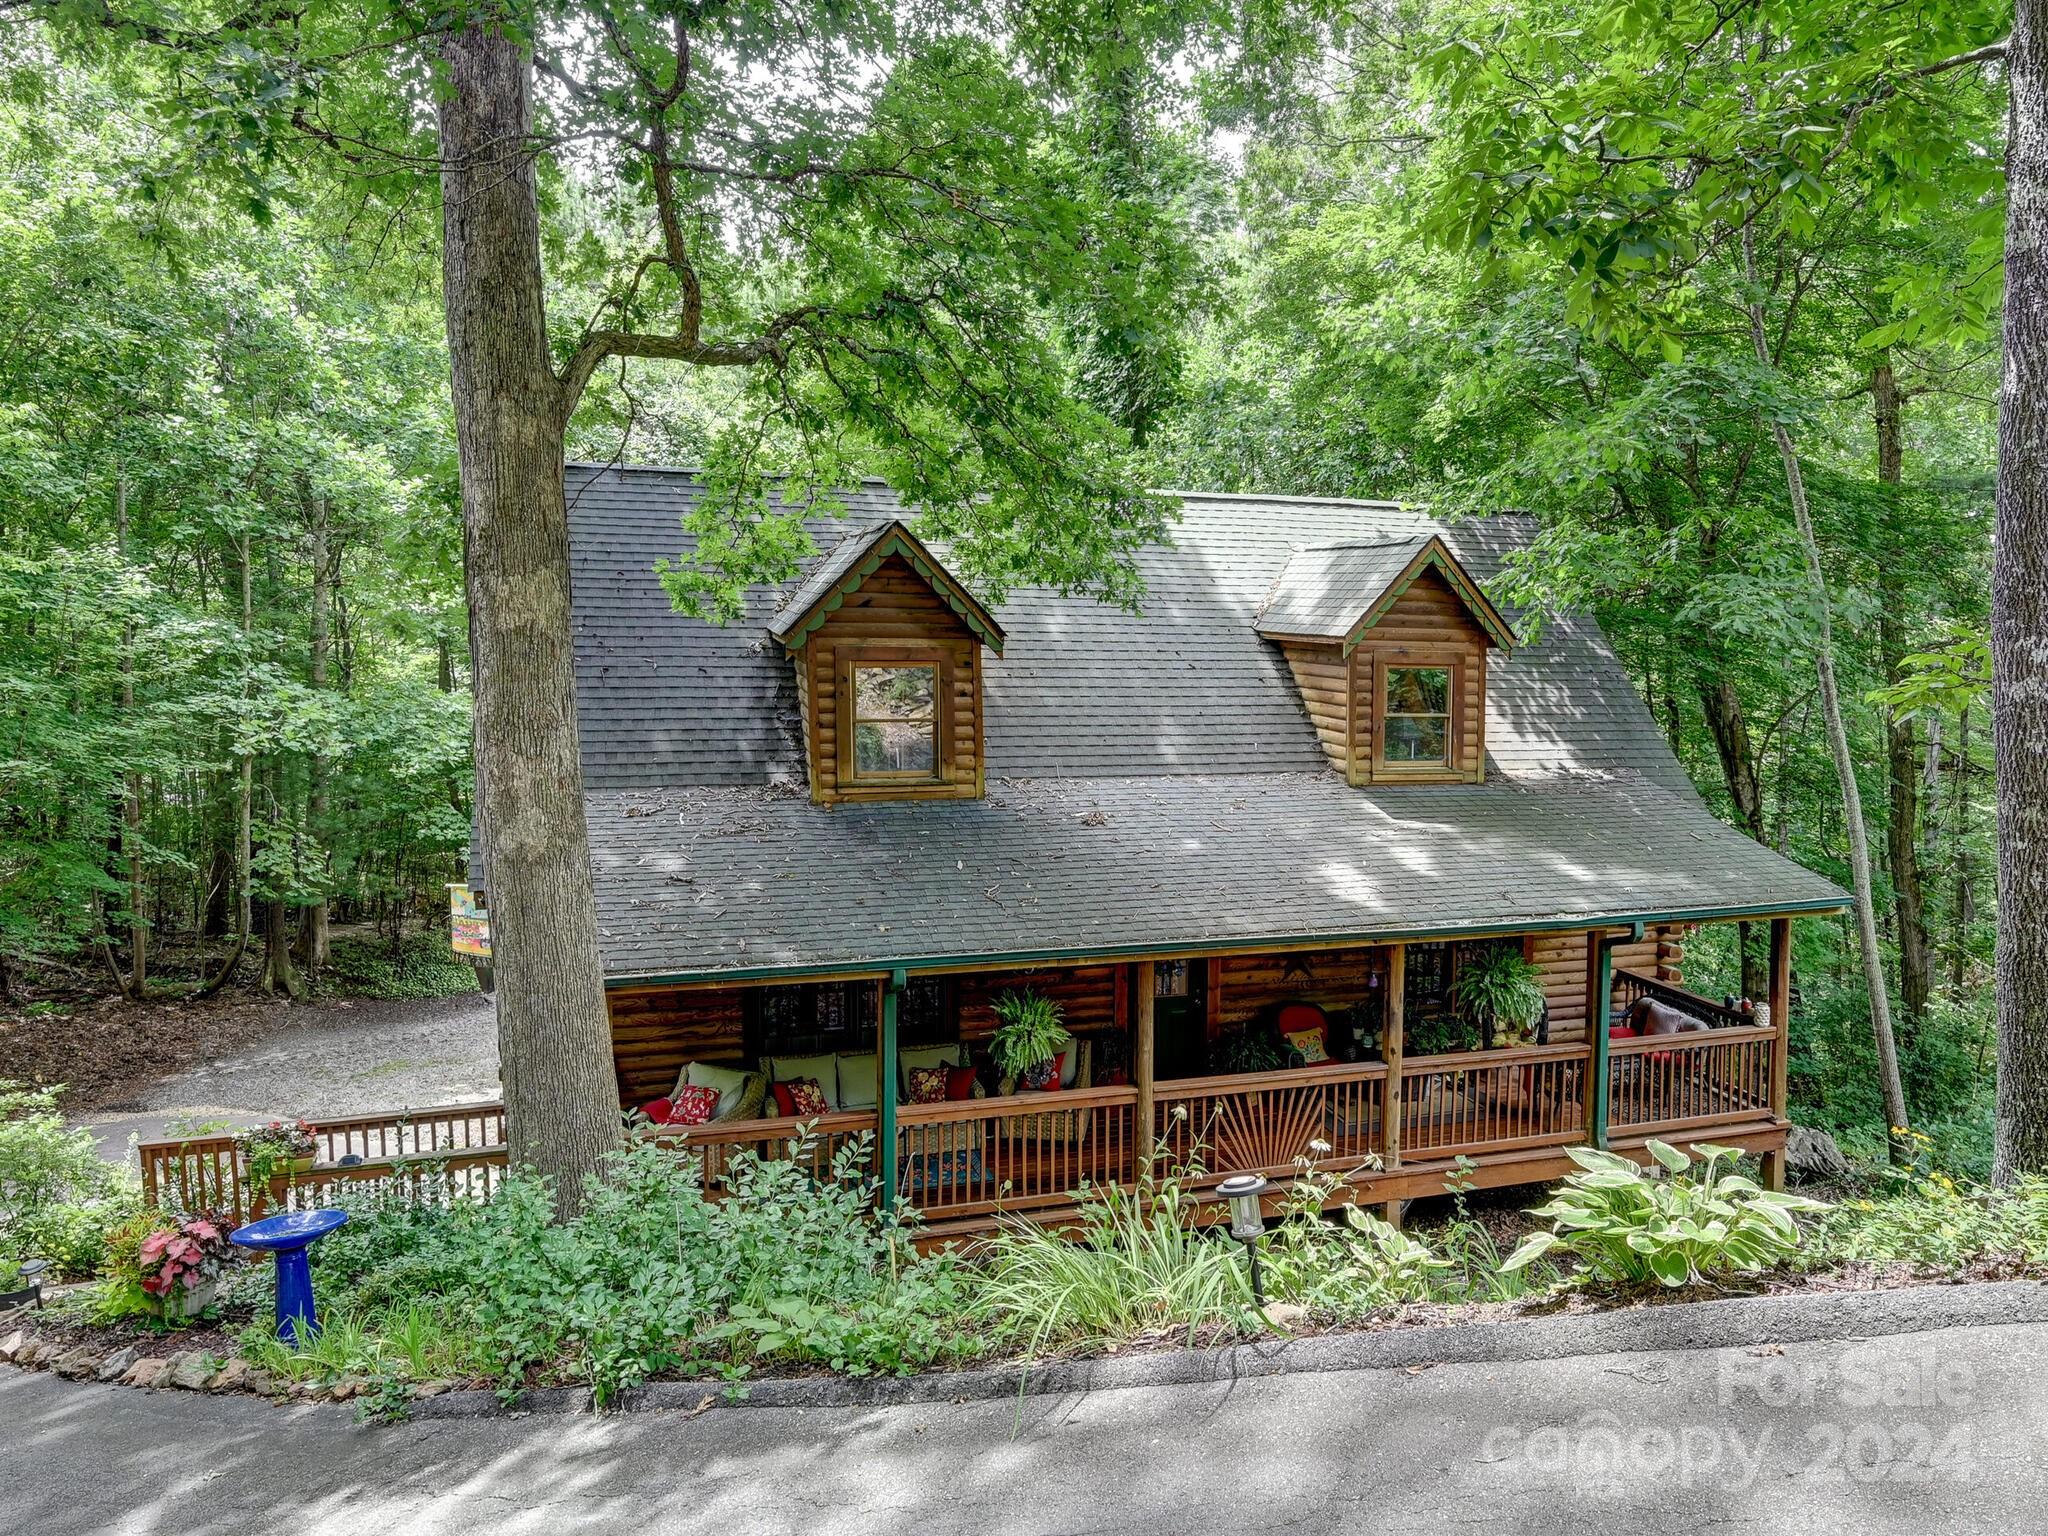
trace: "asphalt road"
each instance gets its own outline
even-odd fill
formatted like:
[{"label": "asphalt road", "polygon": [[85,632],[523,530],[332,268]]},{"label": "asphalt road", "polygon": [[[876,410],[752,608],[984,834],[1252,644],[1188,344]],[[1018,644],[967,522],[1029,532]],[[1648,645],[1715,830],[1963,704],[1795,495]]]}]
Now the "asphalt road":
[{"label": "asphalt road", "polygon": [[341,1407],[280,1410],[254,1401],[77,1385],[0,1367],[0,1529],[44,1536],[393,1530],[508,1535],[584,1530],[777,1536],[1138,1533],[1339,1532],[1744,1532],[1927,1533],[2038,1530],[2048,1495],[2048,1324],[2012,1324],[1823,1343],[1601,1355],[1535,1362],[1325,1373],[968,1404],[801,1411],[751,1407],[627,1415],[436,1421],[385,1429],[357,1428]]},{"label": "asphalt road", "polygon": [[275,1117],[318,1118],[495,1098],[499,1095],[496,1025],[491,1001],[479,993],[433,999],[343,1000],[280,1007],[280,1026],[270,1037],[149,1085],[128,1104],[78,1119],[99,1138],[103,1157],[125,1161],[131,1136],[161,1137],[184,1125],[217,1122],[240,1126]]}]

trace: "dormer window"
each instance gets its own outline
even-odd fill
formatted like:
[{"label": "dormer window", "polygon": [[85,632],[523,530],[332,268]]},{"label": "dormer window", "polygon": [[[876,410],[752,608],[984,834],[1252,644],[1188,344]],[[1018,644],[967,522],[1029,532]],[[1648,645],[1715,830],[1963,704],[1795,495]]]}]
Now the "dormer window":
[{"label": "dormer window", "polygon": [[981,692],[983,647],[1001,655],[1003,633],[980,603],[900,521],[851,531],[818,564],[777,613],[769,632],[788,649],[794,663],[812,798],[827,805],[846,801],[980,797],[985,781]]},{"label": "dormer window", "polygon": [[1482,782],[1485,774],[1485,695],[1489,652],[1510,650],[1513,636],[1503,617],[1435,534],[1419,534],[1406,538],[1357,541],[1295,550],[1255,621],[1259,633],[1278,644],[1294,675],[1311,722],[1333,764],[1353,783]]},{"label": "dormer window", "polygon": [[936,660],[922,664],[877,664],[855,661],[850,667],[853,737],[852,769],[855,783],[913,783],[937,778],[941,755],[937,733],[936,683],[939,667]]},{"label": "dormer window", "polygon": [[1454,696],[1452,667],[1389,666],[1385,672],[1385,691],[1382,703],[1382,761],[1389,769],[1446,768],[1451,764],[1451,704]]}]

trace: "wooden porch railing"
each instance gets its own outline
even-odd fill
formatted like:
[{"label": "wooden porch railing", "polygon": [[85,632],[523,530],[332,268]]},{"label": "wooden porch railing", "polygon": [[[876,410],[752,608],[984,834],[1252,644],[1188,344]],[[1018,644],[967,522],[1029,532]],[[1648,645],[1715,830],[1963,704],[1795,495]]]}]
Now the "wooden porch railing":
[{"label": "wooden porch railing", "polygon": [[1406,1058],[1402,1065],[1401,1155],[1405,1161],[1444,1159],[1486,1151],[1506,1151],[1558,1145],[1584,1140],[1584,1075],[1590,1052],[1585,1044],[1559,1044]]},{"label": "wooden porch railing", "polygon": [[[1156,1141],[1170,1163],[1202,1162],[1205,1183],[1240,1170],[1285,1177],[1303,1158],[1339,1175],[1370,1169],[1389,1149],[1387,1065],[1371,1062],[1158,1082],[1151,1126],[1137,1125],[1138,1089],[1125,1086],[899,1108],[896,1198],[934,1223],[1061,1208],[1081,1184],[1129,1179]],[[343,1186],[398,1184],[423,1199],[487,1198],[503,1181],[507,1162],[502,1105],[471,1104],[337,1119],[316,1125],[320,1160],[312,1170],[253,1188],[227,1134],[140,1144],[144,1195],[185,1209],[216,1209],[238,1224],[271,1209],[319,1204]],[[1400,1065],[1399,1162],[1409,1166],[1583,1142],[1590,1048],[1581,1043],[1406,1058]],[[1693,1033],[1611,1041],[1608,1065],[1610,1132],[1629,1136],[1664,1135],[1769,1119],[1779,1037],[1774,1029],[1746,1022]],[[874,1111],[842,1111],[809,1121],[787,1118],[639,1134],[701,1158],[708,1190],[721,1193],[736,1153],[801,1160],[812,1177],[828,1178],[841,1152],[879,1129]]]},{"label": "wooden porch railing", "polygon": [[1725,1005],[1645,973],[1617,968],[1613,977],[1615,1004],[1614,1014],[1617,1021],[1628,1007],[1641,998],[1648,997],[1665,1003],[1716,1027],[1750,1027],[1757,1023],[1757,1016]]},{"label": "wooden porch railing", "polygon": [[1774,1112],[1772,1101],[1773,1063],[1780,1042],[1775,1027],[1745,1024],[1689,1033],[1616,1040],[1610,1044],[1609,1077],[1610,1130],[1631,1135],[1653,1135],[1770,1118]]},{"label": "wooden porch railing", "polygon": [[1084,1184],[1131,1178],[1138,1149],[1132,1143],[1136,1088],[1119,1086],[901,1107],[898,1112],[898,1199],[934,1222],[1004,1211],[1025,1211],[1070,1204],[1072,1192]]},{"label": "wooden porch railing", "polygon": [[[873,1138],[878,1126],[874,1111],[836,1111],[810,1120],[793,1117],[713,1124],[685,1129],[646,1127],[637,1134],[660,1145],[697,1154],[702,1160],[706,1188],[715,1192],[725,1183],[735,1153],[748,1152],[765,1159],[799,1157],[804,1168],[815,1178],[829,1177],[840,1154],[864,1136]],[[863,1165],[872,1172],[872,1152]]]},{"label": "wooden porch railing", "polygon": [[1198,1159],[1211,1183],[1229,1173],[1257,1172],[1272,1176],[1292,1173],[1297,1160],[1308,1159],[1335,1172],[1347,1173],[1384,1151],[1385,1063],[1371,1062],[1297,1068],[1274,1072],[1163,1081],[1155,1086],[1155,1134],[1168,1163],[1181,1166]]}]

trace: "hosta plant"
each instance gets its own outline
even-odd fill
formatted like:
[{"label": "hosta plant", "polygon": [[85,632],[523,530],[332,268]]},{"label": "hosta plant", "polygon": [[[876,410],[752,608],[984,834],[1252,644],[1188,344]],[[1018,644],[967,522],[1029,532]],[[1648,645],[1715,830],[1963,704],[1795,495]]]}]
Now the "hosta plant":
[{"label": "hosta plant", "polygon": [[1575,1257],[1588,1279],[1623,1286],[1679,1286],[1720,1277],[1758,1273],[1786,1259],[1801,1241],[1794,1212],[1826,1210],[1826,1204],[1801,1196],[1767,1190],[1735,1170],[1735,1149],[1701,1145],[1693,1155],[1654,1139],[1646,1147],[1668,1176],[1659,1178],[1618,1154],[1587,1148],[1566,1148],[1581,1171],[1568,1177],[1549,1201],[1531,1212],[1552,1222],[1551,1230],[1530,1235],[1505,1262],[1502,1269],[1511,1273],[1554,1251]]}]

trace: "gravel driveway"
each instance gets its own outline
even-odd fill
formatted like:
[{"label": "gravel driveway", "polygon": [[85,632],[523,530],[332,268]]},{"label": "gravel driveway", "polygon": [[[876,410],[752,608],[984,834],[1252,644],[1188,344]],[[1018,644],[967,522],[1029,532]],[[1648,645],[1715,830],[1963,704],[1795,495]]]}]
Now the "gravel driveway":
[{"label": "gravel driveway", "polygon": [[321,1117],[497,1098],[499,1091],[496,1025],[491,1000],[476,993],[429,1000],[348,1000],[283,1007],[279,1028],[264,1039],[150,1084],[128,1101],[109,1105],[78,1120],[100,1136],[103,1156],[125,1160],[130,1136],[153,1137],[175,1132],[183,1123],[221,1121],[239,1124],[281,1116]]}]

